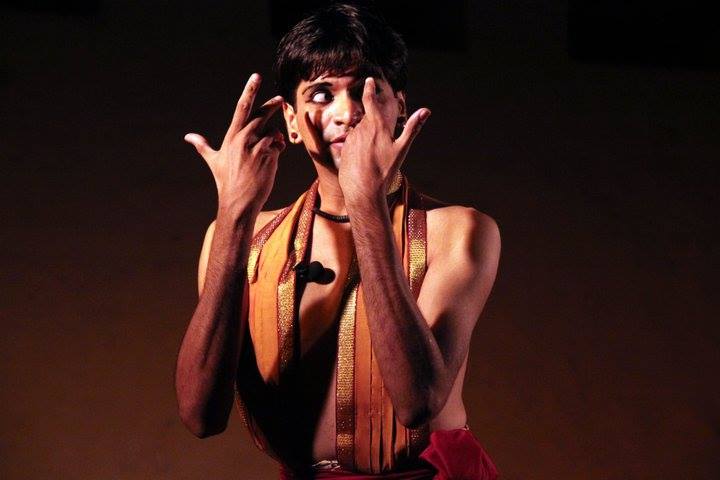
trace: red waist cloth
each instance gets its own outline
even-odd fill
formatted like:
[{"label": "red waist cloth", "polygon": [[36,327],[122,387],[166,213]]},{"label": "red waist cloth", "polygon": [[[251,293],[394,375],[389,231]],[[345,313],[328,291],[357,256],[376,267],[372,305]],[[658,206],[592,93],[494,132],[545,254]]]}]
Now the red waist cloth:
[{"label": "red waist cloth", "polygon": [[419,457],[426,466],[411,470],[374,475],[354,472],[341,469],[320,469],[308,474],[296,474],[281,465],[280,474],[280,480],[332,479],[340,480],[344,479],[363,480],[385,479],[396,480],[494,480],[498,478],[498,471],[487,453],[473,434],[469,429],[462,428],[449,430],[438,430],[431,432],[429,444]]}]

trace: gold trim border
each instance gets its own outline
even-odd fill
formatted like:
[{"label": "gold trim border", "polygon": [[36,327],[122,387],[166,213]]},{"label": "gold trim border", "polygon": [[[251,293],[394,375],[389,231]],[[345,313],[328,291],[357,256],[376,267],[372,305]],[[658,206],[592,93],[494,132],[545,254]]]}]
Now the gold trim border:
[{"label": "gold trim border", "polygon": [[359,282],[359,277],[357,261],[354,250],[344,289],[343,297],[345,301],[339,322],[338,339],[338,349],[336,397],[336,454],[340,463],[346,468],[355,469],[354,445],[355,435],[355,395],[354,380],[356,307]]},{"label": "gold trim border", "polygon": [[296,355],[295,328],[295,322],[298,308],[295,297],[296,289],[296,272],[294,268],[302,261],[306,251],[313,217],[312,209],[315,203],[319,182],[316,178],[305,196],[293,241],[294,250],[288,257],[280,277],[277,289],[277,320],[279,368],[278,373],[278,382],[282,384],[282,378],[291,366]]},{"label": "gold trim border", "polygon": [[267,240],[292,209],[293,205],[291,204],[278,213],[272,220],[259,231],[252,241],[248,260],[247,271],[248,281],[251,283],[255,282],[257,275],[258,260],[263,247]]}]

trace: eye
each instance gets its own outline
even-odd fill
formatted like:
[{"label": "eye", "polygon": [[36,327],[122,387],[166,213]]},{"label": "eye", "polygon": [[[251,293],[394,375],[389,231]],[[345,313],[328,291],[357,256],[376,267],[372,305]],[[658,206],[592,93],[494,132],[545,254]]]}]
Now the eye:
[{"label": "eye", "polygon": [[310,101],[314,103],[329,103],[331,95],[329,91],[325,89],[321,89],[314,91],[311,95]]}]

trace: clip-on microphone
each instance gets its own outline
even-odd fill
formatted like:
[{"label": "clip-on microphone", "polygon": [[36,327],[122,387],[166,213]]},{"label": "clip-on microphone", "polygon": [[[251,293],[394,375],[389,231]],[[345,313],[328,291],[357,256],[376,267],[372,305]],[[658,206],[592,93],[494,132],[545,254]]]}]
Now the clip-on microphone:
[{"label": "clip-on microphone", "polygon": [[327,284],[333,281],[335,277],[335,273],[332,269],[326,268],[318,261],[314,261],[309,264],[301,262],[295,268],[299,279],[309,282],[314,282],[322,284]]}]

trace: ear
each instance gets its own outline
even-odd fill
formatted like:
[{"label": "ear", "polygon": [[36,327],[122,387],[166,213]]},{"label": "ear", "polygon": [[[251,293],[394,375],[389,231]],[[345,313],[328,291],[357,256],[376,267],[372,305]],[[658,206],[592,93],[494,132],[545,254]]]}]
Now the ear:
[{"label": "ear", "polygon": [[395,97],[398,102],[398,116],[407,118],[406,95],[405,91],[401,90],[395,92]]},{"label": "ear", "polygon": [[290,142],[295,144],[299,144],[303,141],[298,128],[297,123],[297,116],[292,105],[284,101],[282,104],[283,114],[285,121],[287,129]]}]

